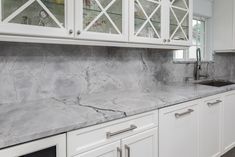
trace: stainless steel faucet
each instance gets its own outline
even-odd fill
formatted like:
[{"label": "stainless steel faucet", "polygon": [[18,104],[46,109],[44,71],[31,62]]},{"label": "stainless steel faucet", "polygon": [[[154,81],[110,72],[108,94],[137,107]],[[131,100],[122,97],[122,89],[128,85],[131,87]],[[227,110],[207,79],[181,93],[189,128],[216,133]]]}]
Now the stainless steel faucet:
[{"label": "stainless steel faucet", "polygon": [[201,65],[202,65],[201,50],[202,49],[198,48],[196,50],[196,58],[197,60],[194,67],[194,78],[195,80],[199,80],[201,77],[208,78],[208,75],[201,75],[200,72],[202,68]]}]

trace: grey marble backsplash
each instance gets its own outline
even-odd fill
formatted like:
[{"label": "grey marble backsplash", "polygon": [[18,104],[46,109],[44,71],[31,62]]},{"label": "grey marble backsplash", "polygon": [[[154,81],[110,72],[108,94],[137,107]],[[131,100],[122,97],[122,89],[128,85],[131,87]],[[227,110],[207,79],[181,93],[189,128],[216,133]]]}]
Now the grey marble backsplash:
[{"label": "grey marble backsplash", "polygon": [[[193,77],[193,64],[174,64],[172,50],[137,49],[131,48],[119,48],[83,46],[59,45],[35,44],[0,42],[0,103],[17,102],[42,99],[43,98],[54,97],[69,96],[99,92],[110,90],[123,90],[127,89],[142,90],[147,90],[167,82],[181,82],[185,80],[185,77]],[[210,77],[218,76],[223,76],[230,77],[234,76],[234,63],[230,57],[223,56],[221,57],[215,57],[216,63],[207,63],[203,64],[203,73],[209,73]],[[214,66],[222,67],[216,71]],[[232,66],[227,65],[232,62]],[[229,62],[225,59],[228,58]]]},{"label": "grey marble backsplash", "polygon": [[226,53],[222,54],[217,54],[214,56],[215,66],[214,64],[215,68],[215,77],[218,78],[223,78],[227,79],[226,78],[231,80],[235,80],[235,53]]}]

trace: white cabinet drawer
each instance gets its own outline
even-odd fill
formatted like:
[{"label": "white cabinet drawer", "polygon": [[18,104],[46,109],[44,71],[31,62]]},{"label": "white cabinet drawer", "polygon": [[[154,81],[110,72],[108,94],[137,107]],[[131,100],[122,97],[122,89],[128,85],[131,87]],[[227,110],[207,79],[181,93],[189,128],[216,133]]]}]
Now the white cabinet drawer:
[{"label": "white cabinet drawer", "polygon": [[69,132],[67,135],[67,143],[68,157],[71,157],[84,152],[98,147],[105,144],[119,140],[122,138],[147,130],[157,126],[158,124],[158,112],[156,111],[154,112],[150,112],[120,120],[115,121],[95,126],[75,131]]},{"label": "white cabinet drawer", "polygon": [[179,111],[180,110],[185,110],[183,109],[187,108],[191,106],[194,106],[199,104],[199,100],[195,100],[195,101],[186,102],[186,103],[179,104],[165,108],[159,110],[159,116],[164,115],[165,115],[172,112],[172,113],[175,112]]}]

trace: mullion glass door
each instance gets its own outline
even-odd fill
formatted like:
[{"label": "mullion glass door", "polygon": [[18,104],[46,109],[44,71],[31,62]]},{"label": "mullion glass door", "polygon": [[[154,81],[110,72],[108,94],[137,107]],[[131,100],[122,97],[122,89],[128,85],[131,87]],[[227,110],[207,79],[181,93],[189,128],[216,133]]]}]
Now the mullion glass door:
[{"label": "mullion glass door", "polygon": [[122,33],[122,15],[122,1],[124,0],[83,0],[83,31],[88,32],[92,32],[110,34],[117,34],[121,35]]},{"label": "mullion glass door", "polygon": [[190,9],[189,0],[170,0],[170,35],[170,39],[176,41],[189,41],[190,39],[190,34],[189,30],[190,28],[190,21],[189,23],[190,17]]},{"label": "mullion glass door", "polygon": [[44,27],[46,27],[65,28],[65,4],[64,0],[1,0],[1,4],[2,8],[1,13],[2,17],[1,18],[2,23],[8,23],[15,24],[28,25]]},{"label": "mullion glass door", "polygon": [[139,37],[151,38],[160,39],[161,37],[161,0],[135,0],[134,3],[134,36]]},{"label": "mullion glass door", "polygon": [[71,0],[0,0],[0,33],[3,34],[16,35],[44,37],[68,37],[70,38],[74,36],[74,24],[73,20],[74,14],[74,2]]}]

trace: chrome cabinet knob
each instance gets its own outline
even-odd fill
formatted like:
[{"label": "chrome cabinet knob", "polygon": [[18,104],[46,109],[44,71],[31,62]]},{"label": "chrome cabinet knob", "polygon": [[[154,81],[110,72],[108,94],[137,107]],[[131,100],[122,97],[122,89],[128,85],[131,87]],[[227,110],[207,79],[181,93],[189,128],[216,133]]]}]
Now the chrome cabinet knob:
[{"label": "chrome cabinet knob", "polygon": [[71,28],[69,31],[69,34],[73,34],[73,30]]},{"label": "chrome cabinet knob", "polygon": [[162,41],[165,43],[168,41],[165,39]]},{"label": "chrome cabinet knob", "polygon": [[171,42],[171,40],[169,39],[166,41]]},{"label": "chrome cabinet knob", "polygon": [[77,32],[77,35],[80,35],[81,33],[81,31],[79,29]]}]

